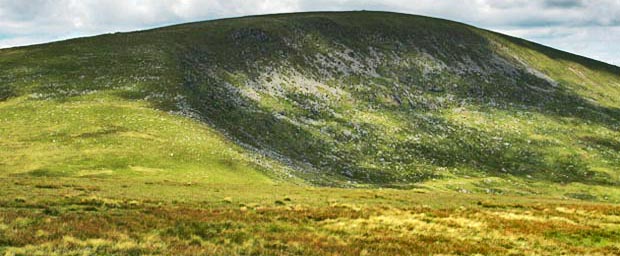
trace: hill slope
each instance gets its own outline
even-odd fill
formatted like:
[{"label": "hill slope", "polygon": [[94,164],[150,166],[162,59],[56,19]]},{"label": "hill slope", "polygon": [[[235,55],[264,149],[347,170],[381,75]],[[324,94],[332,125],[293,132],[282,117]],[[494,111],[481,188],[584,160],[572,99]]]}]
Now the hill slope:
[{"label": "hill slope", "polygon": [[[4,153],[0,168],[10,172],[54,172],[61,169],[78,172],[95,169],[132,170],[135,166],[182,171],[204,160],[199,152],[220,151],[208,141],[202,146],[174,144],[187,138],[187,143],[211,133],[168,115],[165,122],[133,122],[118,115],[165,115],[138,108],[135,104],[182,115],[207,124],[227,135],[226,149],[236,143],[261,154],[277,161],[273,176],[291,166],[297,176],[316,184],[338,185],[405,186],[418,182],[434,183],[454,179],[467,179],[473,188],[501,193],[514,189],[525,192],[521,183],[539,182],[557,184],[576,182],[593,185],[619,185],[620,175],[620,68],[525,41],[449,21],[409,15],[377,12],[349,12],[345,13],[308,13],[249,17],[187,24],[139,32],[112,34],[33,46],[0,50],[0,91]],[[164,147],[152,154],[142,148],[157,148],[153,143],[134,148],[127,147],[127,134],[143,126],[156,130],[171,143],[199,155],[191,160],[182,160],[177,167],[164,156],[169,150]],[[39,140],[65,143],[62,147],[73,147],[73,153],[56,158],[48,158],[50,146],[37,144]],[[66,140],[86,134],[90,151]],[[79,124],[81,119],[91,126],[67,128],[60,120]],[[23,160],[36,156],[49,160],[35,164],[24,164]],[[127,127],[120,129],[109,118],[126,123]],[[445,185],[451,189],[463,189],[468,185]],[[61,117],[56,119],[42,109],[47,108]],[[140,155],[131,158],[121,148]],[[183,127],[166,131],[180,121]],[[500,183],[484,182],[498,176]]]}]

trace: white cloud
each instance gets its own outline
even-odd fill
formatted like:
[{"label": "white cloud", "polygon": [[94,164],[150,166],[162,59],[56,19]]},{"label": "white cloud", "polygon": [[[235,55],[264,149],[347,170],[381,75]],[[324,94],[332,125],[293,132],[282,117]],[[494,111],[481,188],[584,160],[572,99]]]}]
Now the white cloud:
[{"label": "white cloud", "polygon": [[616,0],[496,0],[349,0],[283,0],[279,1],[261,0],[86,0],[32,0],[26,1],[0,0],[0,47],[5,47],[30,44],[81,36],[120,31],[128,31],[184,22],[258,14],[328,10],[383,10],[439,17],[459,21],[536,41],[557,48],[620,65],[620,9],[620,1]]}]

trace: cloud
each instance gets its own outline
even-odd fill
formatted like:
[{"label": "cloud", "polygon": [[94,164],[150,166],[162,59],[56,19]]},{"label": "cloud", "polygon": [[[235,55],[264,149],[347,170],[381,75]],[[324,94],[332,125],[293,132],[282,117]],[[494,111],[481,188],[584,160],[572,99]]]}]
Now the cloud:
[{"label": "cloud", "polygon": [[326,10],[330,11],[345,10],[383,10],[431,16],[454,20],[532,40],[554,47],[620,65],[620,45],[616,43],[620,41],[620,1],[614,0],[460,0],[307,0],[186,0],[38,0],[22,1],[0,0],[0,47],[22,45],[96,34],[143,29],[178,23],[203,20],[259,14]]},{"label": "cloud", "polygon": [[547,0],[543,1],[544,5],[544,6],[550,7],[561,8],[574,8],[581,7],[585,6],[585,5],[583,0]]}]

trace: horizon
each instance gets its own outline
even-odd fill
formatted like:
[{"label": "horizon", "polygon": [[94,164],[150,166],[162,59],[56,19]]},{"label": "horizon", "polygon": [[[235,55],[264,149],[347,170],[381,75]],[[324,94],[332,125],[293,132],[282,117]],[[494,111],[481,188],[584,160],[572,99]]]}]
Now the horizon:
[{"label": "horizon", "polygon": [[251,16],[308,12],[334,12],[367,11],[389,12],[443,19],[457,22],[527,40],[553,48],[620,67],[620,47],[613,43],[620,40],[620,18],[620,4],[613,1],[600,1],[596,3],[585,0],[547,0],[531,3],[520,1],[507,2],[482,0],[478,1],[444,1],[437,3],[425,0],[417,1],[412,5],[402,1],[379,1],[371,0],[358,3],[351,1],[339,1],[331,5],[323,5],[302,0],[272,1],[245,1],[242,5],[235,1],[225,3],[215,0],[168,1],[156,3],[145,1],[49,1],[43,0],[34,5],[30,2],[16,3],[0,0],[0,49],[48,43],[120,32],[132,32],[190,23]]},{"label": "horizon", "polygon": [[593,58],[587,56],[557,48],[546,44],[511,35],[498,31],[476,26],[465,22],[456,21],[443,18],[430,16],[390,11],[364,10],[349,10],[345,11],[304,11],[298,12],[276,13],[258,14],[229,17],[192,21],[178,23],[164,24],[154,27],[148,27],[141,29],[125,31],[118,31],[102,33],[97,34],[80,36],[38,43],[5,47],[4,48],[0,47],[0,50],[49,44],[85,38],[89,38],[94,37],[119,33],[135,33],[145,31],[161,29],[169,27],[186,25],[187,24],[199,23],[217,21],[231,19],[239,19],[244,18],[265,16],[294,14],[313,13],[337,13],[360,12],[378,12],[408,15],[444,20],[463,24],[481,29],[499,33],[503,35],[511,36],[529,41],[535,43],[571,54],[597,61],[613,66],[620,67],[620,63],[616,64]]}]

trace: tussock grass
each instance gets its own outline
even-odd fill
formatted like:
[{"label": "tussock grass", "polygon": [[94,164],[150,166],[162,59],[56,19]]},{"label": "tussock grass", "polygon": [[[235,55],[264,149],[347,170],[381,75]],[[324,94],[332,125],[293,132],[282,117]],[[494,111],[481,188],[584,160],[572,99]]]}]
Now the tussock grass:
[{"label": "tussock grass", "polygon": [[[61,198],[52,194],[35,199],[60,210],[55,212],[40,210],[35,202],[31,210],[5,205],[0,210],[0,252],[12,254],[77,254],[89,251],[96,254],[302,254],[320,255],[329,254],[353,255],[383,253],[402,254],[616,254],[620,249],[620,209],[617,205],[553,199],[506,196],[489,198],[483,195],[462,195],[452,192],[437,192],[431,196],[405,190],[384,190],[382,200],[367,196],[373,190],[329,189],[312,189],[312,193],[303,187],[287,185],[272,190],[260,185],[226,189],[243,205],[214,202],[205,205],[202,200],[179,202],[137,199],[149,194],[126,194],[136,199],[82,195],[77,198]],[[284,194],[297,194],[294,205],[275,198],[282,198]],[[180,194],[189,187],[176,187],[164,192]],[[246,195],[246,189],[252,189],[254,197]],[[101,191],[92,193],[107,193],[105,186]],[[97,207],[96,212],[89,209],[90,205]]]}]

